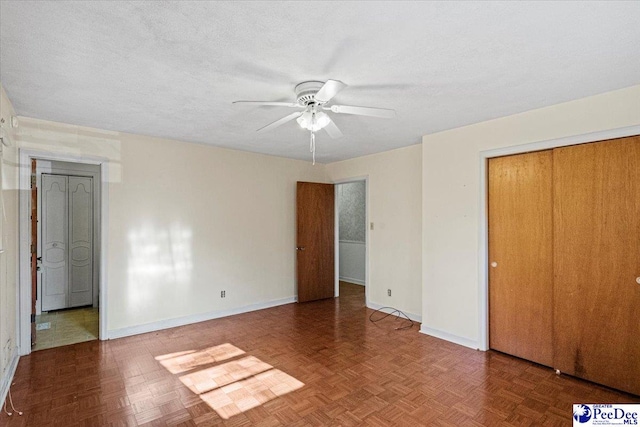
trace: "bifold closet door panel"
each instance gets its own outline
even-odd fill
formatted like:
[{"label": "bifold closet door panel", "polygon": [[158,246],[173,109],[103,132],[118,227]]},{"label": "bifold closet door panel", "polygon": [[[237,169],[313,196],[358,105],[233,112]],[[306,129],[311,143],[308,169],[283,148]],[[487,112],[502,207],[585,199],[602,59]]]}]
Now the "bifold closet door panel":
[{"label": "bifold closet door panel", "polygon": [[552,330],[553,239],[552,234],[553,222],[552,151],[544,151],[490,159],[488,164],[489,196],[489,328],[490,348],[549,366],[553,363]]},{"label": "bifold closet door panel", "polygon": [[42,310],[46,311],[67,308],[68,271],[67,220],[67,177],[58,175],[42,174],[42,247]]},{"label": "bifold closet door panel", "polygon": [[93,303],[93,198],[92,177],[83,177],[69,176],[69,234],[70,252],[69,291],[70,307],[89,305]]},{"label": "bifold closet door panel", "polygon": [[640,395],[640,285],[637,281],[640,276],[640,136],[554,149],[554,327],[555,367],[566,373]]}]

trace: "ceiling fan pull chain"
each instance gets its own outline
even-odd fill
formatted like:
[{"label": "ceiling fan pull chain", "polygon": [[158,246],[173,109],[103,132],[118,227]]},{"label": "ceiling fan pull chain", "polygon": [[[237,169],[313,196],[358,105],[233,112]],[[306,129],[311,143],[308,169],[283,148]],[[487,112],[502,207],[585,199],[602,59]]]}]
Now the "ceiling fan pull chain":
[{"label": "ceiling fan pull chain", "polygon": [[312,105],[311,112],[312,112],[311,127],[311,143],[310,141],[312,156],[312,165],[315,165],[315,136],[314,131],[316,123],[316,116],[315,105]]}]

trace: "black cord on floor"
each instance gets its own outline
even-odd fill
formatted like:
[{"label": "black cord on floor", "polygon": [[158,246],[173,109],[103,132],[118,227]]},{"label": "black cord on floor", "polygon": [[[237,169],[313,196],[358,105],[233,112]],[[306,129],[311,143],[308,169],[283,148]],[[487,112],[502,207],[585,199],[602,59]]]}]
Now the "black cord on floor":
[{"label": "black cord on floor", "polygon": [[[395,314],[397,320],[401,319],[402,315],[402,320],[406,320],[410,322],[410,324],[402,327],[396,327],[395,330],[400,330],[409,329],[413,327],[414,323],[405,313],[399,310],[392,307],[381,307],[370,314],[369,319],[373,324]],[[373,318],[377,313],[385,314],[382,316],[380,316],[375,319]],[[390,312],[386,312],[382,310],[391,310]]]}]

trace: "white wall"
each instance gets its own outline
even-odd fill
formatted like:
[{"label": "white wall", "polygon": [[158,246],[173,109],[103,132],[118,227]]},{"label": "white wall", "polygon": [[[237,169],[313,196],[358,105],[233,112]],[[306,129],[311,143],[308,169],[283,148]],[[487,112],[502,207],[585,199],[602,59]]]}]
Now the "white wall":
[{"label": "white wall", "polygon": [[[369,222],[374,222],[374,230],[367,229],[366,239],[369,244],[369,276],[367,281],[368,302],[371,307],[392,306],[405,312],[416,320],[420,320],[421,306],[421,220],[421,145],[416,145],[404,148],[325,165],[330,180],[335,182],[353,178],[368,177],[368,196]],[[392,289],[392,297],[387,296],[387,289]]]},{"label": "white wall", "polygon": [[482,246],[481,231],[481,197],[485,191],[481,184],[481,153],[490,150],[631,126],[640,124],[640,85],[624,89],[426,136],[423,139],[422,163],[423,175],[422,196],[423,252],[423,305],[423,332],[455,341],[473,347],[482,347],[480,328],[480,303],[482,296],[479,292],[485,266],[479,264],[479,252]]},{"label": "white wall", "polygon": [[345,281],[356,284],[365,285],[366,275],[366,242],[346,241],[339,241],[339,279]]},{"label": "white wall", "polygon": [[[305,162],[176,141],[98,130],[22,117],[18,140],[21,148],[104,158],[109,163],[108,210],[107,300],[109,336],[119,336],[151,329],[172,319],[200,319],[260,305],[290,302],[295,296],[295,184],[297,180],[327,182],[323,167]],[[226,290],[226,298],[220,299],[220,290]]]},{"label": "white wall", "polygon": [[[0,219],[2,223],[0,236],[2,252],[0,254],[0,402],[4,402],[4,397],[17,361],[17,349],[18,343],[16,327],[17,303],[17,264],[18,232],[17,225],[18,195],[16,190],[17,172],[15,165],[17,161],[17,152],[15,145],[11,147],[5,147],[0,144],[2,168],[0,180]],[[4,121],[3,127],[8,133],[10,138],[15,140],[15,132],[10,125],[14,110],[2,86],[0,84],[0,115]]]}]

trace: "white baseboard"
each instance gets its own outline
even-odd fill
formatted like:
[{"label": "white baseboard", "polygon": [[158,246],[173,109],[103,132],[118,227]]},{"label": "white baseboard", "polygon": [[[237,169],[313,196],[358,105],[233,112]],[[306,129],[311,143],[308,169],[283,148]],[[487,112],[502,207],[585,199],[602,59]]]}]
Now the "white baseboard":
[{"label": "white baseboard", "polygon": [[365,286],[365,281],[363,280],[347,277],[340,276],[338,280],[343,281],[351,283],[360,285]]},{"label": "white baseboard", "polygon": [[[421,323],[422,319],[420,315],[413,313],[408,312],[404,310],[400,310],[409,317],[413,321]],[[374,310],[377,310],[386,306],[371,302],[367,302],[367,307]]]},{"label": "white baseboard", "polygon": [[471,340],[467,338],[461,337],[450,333],[427,327],[422,324],[420,331],[421,333],[454,343],[460,345],[476,350],[480,350],[477,341]]},{"label": "white baseboard", "polygon": [[197,314],[138,325],[118,329],[110,330],[107,332],[108,339],[114,339],[151,332],[205,321],[229,316],[274,307],[291,303],[296,301],[295,296],[286,298],[229,309]]},{"label": "white baseboard", "polygon": [[2,405],[6,398],[14,376],[18,363],[19,359],[18,350],[16,346],[12,352],[11,360],[7,369],[4,376],[0,380],[0,405]]}]

